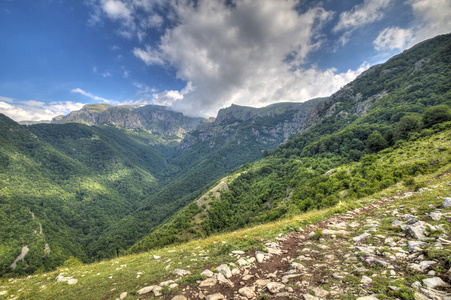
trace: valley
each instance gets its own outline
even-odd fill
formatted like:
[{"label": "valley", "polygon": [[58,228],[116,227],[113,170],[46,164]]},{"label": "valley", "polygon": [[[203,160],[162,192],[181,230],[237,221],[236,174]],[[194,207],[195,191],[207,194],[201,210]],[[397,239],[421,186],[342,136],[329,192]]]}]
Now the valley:
[{"label": "valley", "polygon": [[[445,203],[450,196],[451,141],[451,37],[450,33],[425,41],[379,65],[373,66],[330,97],[313,99],[302,103],[279,103],[260,108],[235,105],[219,110],[217,116],[208,119],[192,118],[160,106],[118,106],[91,104],[44,124],[18,123],[0,113],[0,284],[0,297],[15,299],[116,299],[127,293],[126,299],[161,297],[167,299],[223,299],[277,299],[302,297],[306,299],[349,299],[420,298],[449,297],[449,273],[450,209]],[[444,281],[438,287],[430,285],[431,279]],[[414,224],[421,225],[421,231],[408,229]]]}]

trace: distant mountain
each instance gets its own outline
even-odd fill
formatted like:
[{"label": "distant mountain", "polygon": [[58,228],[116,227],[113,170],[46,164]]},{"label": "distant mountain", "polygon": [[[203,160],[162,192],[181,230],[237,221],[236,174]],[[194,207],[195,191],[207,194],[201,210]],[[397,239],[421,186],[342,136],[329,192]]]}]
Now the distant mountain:
[{"label": "distant mountain", "polygon": [[193,118],[185,116],[181,113],[172,111],[165,107],[153,105],[141,106],[113,106],[106,104],[87,104],[81,110],[72,112],[65,116],[59,116],[52,119],[52,123],[62,124],[68,122],[75,122],[90,125],[95,125],[110,124],[119,126],[128,129],[142,129],[149,130],[152,134],[156,134],[164,136],[174,136],[181,138],[189,131],[195,129],[200,122],[201,118]]},{"label": "distant mountain", "polygon": [[216,118],[212,118],[205,120],[194,130],[188,133],[182,141],[178,148],[185,149],[189,149],[195,144],[202,142],[208,143],[210,148],[215,149],[223,146],[225,140],[229,144],[235,143],[239,144],[249,140],[261,145],[262,149],[273,149],[279,145],[292,134],[300,130],[304,124],[303,120],[318,104],[327,98],[316,98],[303,103],[278,103],[261,108],[257,108],[234,105],[220,110]]}]

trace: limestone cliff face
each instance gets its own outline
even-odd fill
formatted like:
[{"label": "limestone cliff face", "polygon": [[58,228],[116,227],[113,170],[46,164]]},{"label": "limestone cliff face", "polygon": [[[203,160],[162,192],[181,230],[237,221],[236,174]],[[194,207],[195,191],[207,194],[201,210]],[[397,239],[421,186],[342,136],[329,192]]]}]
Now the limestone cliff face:
[{"label": "limestone cliff face", "polygon": [[51,123],[59,123],[74,122],[92,125],[110,124],[120,126],[129,129],[143,129],[148,130],[155,134],[166,136],[177,136],[181,138],[189,131],[195,129],[202,119],[188,117],[180,113],[172,111],[162,106],[149,105],[140,107],[138,106],[115,106],[100,104],[88,104],[78,111],[74,111],[65,116],[60,116],[53,119]]},{"label": "limestone cliff face", "polygon": [[268,150],[273,149],[285,141],[289,136],[302,128],[303,120],[315,106],[324,99],[314,99],[303,103],[280,103],[261,108],[256,108],[234,105],[220,110],[216,118],[212,118],[205,120],[194,130],[186,135],[179,146],[180,149],[186,150],[198,142],[206,142],[210,143],[210,148],[220,147],[225,141],[240,144],[251,139],[260,144],[265,145]]}]

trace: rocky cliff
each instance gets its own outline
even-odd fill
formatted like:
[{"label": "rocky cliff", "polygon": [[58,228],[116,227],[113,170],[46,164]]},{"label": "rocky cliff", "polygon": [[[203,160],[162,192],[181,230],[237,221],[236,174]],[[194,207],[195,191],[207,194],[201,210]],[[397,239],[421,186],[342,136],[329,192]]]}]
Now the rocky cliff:
[{"label": "rocky cliff", "polygon": [[181,138],[189,131],[195,129],[202,119],[198,118],[193,118],[185,116],[181,113],[172,111],[162,106],[151,105],[143,106],[114,106],[103,104],[88,104],[78,111],[74,111],[65,116],[59,116],[53,119],[51,123],[59,123],[74,122],[92,125],[110,124],[130,129],[143,129],[148,130],[155,134],[166,136],[177,136]]},{"label": "rocky cliff", "polygon": [[278,103],[261,108],[257,108],[234,105],[220,110],[216,118],[211,118],[207,120],[203,120],[195,130],[187,134],[179,146],[182,149],[188,149],[193,145],[200,141],[205,142],[210,142],[210,147],[213,148],[219,145],[221,140],[226,140],[229,142],[235,142],[239,144],[245,140],[252,139],[267,146],[267,149],[273,149],[283,142],[292,134],[303,128],[303,120],[315,107],[319,103],[326,98],[316,98],[303,103]]}]

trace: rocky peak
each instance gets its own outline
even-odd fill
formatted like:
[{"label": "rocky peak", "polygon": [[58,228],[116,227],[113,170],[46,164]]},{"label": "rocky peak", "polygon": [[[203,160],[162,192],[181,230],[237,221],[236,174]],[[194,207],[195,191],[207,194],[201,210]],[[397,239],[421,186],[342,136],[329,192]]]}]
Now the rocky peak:
[{"label": "rocky peak", "polygon": [[181,138],[189,131],[195,129],[200,122],[201,118],[193,118],[185,116],[181,113],[172,111],[163,106],[150,105],[144,106],[114,106],[103,104],[88,104],[78,111],[74,111],[65,116],[60,116],[53,119],[51,123],[57,123],[76,122],[91,125],[96,125],[109,124],[122,127],[129,129],[143,129],[151,131],[153,133],[165,136],[177,136]]}]

